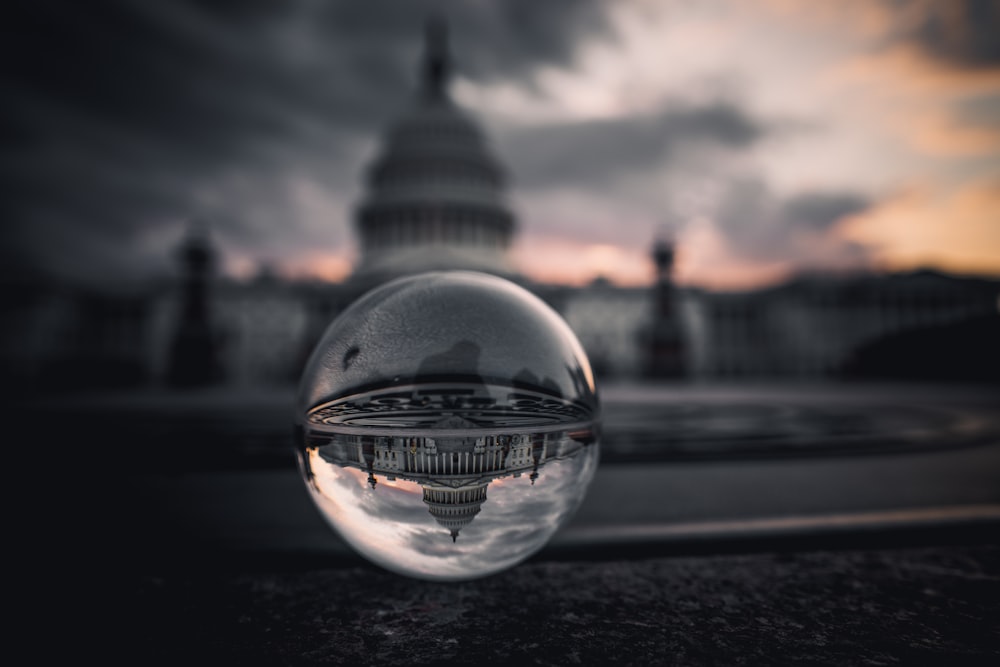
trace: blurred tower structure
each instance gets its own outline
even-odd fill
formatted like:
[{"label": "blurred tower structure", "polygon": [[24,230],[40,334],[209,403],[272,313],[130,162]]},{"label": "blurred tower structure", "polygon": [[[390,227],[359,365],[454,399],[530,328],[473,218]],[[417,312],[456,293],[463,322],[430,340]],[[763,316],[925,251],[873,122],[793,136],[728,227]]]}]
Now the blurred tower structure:
[{"label": "blurred tower structure", "polygon": [[645,356],[644,375],[654,378],[677,378],[685,375],[684,350],[677,291],[673,278],[675,251],[673,240],[661,237],[654,244],[652,255],[656,268],[656,281],[654,287],[652,319],[645,331],[643,343]]},{"label": "blurred tower structure", "polygon": [[216,252],[202,223],[196,221],[191,227],[178,252],[182,272],[181,283],[181,295],[178,318],[171,344],[167,378],[168,385],[187,387],[206,385],[219,379],[219,361],[218,338],[212,325],[209,312],[209,300],[210,284],[216,264]]},{"label": "blurred tower structure", "polygon": [[445,269],[465,269],[482,271],[514,279],[518,276],[506,256],[516,225],[504,197],[505,174],[475,122],[452,101],[447,88],[452,70],[445,23],[434,18],[427,23],[420,86],[411,108],[387,131],[381,152],[367,171],[366,192],[354,215],[361,252],[360,263],[347,283],[357,294],[395,277],[428,270]]}]

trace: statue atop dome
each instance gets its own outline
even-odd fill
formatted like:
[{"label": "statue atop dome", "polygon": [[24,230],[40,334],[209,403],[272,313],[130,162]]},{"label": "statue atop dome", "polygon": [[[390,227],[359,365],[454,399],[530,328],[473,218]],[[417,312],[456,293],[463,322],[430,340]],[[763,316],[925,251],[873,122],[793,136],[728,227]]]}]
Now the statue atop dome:
[{"label": "statue atop dome", "polygon": [[435,16],[428,19],[425,28],[425,46],[423,66],[423,91],[426,98],[436,101],[448,99],[448,81],[450,77],[451,61],[448,47],[447,32],[447,24],[439,17]]}]

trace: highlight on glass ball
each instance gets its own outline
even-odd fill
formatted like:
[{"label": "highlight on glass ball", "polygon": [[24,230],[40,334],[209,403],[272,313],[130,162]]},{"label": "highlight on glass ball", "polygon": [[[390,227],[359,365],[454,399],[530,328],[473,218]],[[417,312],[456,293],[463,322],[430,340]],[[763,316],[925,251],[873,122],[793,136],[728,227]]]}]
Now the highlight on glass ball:
[{"label": "highlight on glass ball", "polygon": [[514,566],[543,548],[576,512],[593,477],[599,458],[599,399],[589,362],[575,334],[554,310],[531,292],[503,278],[469,271],[437,271],[396,279],[363,295],[332,322],[313,351],[301,380],[297,406],[297,460],[313,501],[330,526],[365,558],[393,572],[422,579],[456,581],[486,576]]}]

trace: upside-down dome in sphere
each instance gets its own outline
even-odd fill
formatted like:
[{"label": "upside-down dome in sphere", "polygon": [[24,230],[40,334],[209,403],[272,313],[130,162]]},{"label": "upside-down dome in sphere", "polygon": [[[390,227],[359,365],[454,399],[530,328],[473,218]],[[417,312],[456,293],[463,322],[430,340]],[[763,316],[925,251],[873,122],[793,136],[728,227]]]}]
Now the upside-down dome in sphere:
[{"label": "upside-down dome in sphere", "polygon": [[526,289],[501,277],[469,271],[436,271],[395,279],[364,294],[330,324],[311,356],[301,382],[297,403],[298,461],[313,500],[328,523],[361,554],[390,570],[424,579],[459,580],[487,575],[519,563],[544,546],[580,505],[597,466],[600,404],[589,361],[571,329],[554,310]]}]

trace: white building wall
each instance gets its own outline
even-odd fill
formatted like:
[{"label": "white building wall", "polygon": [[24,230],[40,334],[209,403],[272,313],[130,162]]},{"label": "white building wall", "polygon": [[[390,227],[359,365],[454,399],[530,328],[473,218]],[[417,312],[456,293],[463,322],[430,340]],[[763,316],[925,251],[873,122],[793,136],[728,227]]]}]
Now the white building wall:
[{"label": "white building wall", "polygon": [[561,313],[566,321],[576,334],[595,369],[606,369],[613,374],[636,375],[641,371],[642,361],[639,334],[650,323],[653,304],[651,288],[643,289],[632,288],[624,289],[603,285],[580,288],[565,300]]},{"label": "white building wall", "polygon": [[213,305],[218,315],[215,319],[221,337],[223,357],[227,383],[238,385],[279,384],[293,380],[302,355],[307,323],[306,303],[295,292],[275,286],[250,286],[236,290],[229,290],[215,297]]}]

